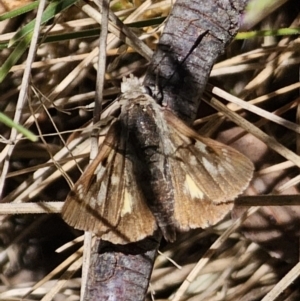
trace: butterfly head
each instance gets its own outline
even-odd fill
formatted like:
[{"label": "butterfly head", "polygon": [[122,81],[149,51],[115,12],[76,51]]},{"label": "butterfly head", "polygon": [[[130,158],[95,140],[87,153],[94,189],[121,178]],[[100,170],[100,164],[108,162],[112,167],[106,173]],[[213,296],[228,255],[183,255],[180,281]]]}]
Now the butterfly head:
[{"label": "butterfly head", "polygon": [[141,95],[142,94],[148,94],[146,88],[140,83],[139,79],[130,75],[130,77],[123,77],[121,85],[122,98],[135,98]]}]

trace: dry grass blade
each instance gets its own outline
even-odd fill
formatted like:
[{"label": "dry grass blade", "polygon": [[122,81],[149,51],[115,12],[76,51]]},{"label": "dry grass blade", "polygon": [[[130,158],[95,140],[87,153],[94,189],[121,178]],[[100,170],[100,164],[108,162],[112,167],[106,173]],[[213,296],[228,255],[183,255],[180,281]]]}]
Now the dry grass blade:
[{"label": "dry grass blade", "polygon": [[42,301],[49,301],[53,300],[53,298],[60,290],[65,284],[74,274],[76,272],[81,268],[83,259],[81,257],[78,259],[68,267],[68,269],[60,278],[57,283],[41,300]]},{"label": "dry grass blade", "polygon": [[237,105],[244,109],[245,109],[264,118],[274,122],[287,128],[294,131],[299,134],[300,132],[300,126],[287,120],[275,115],[275,114],[269,112],[251,104],[240,99],[216,87],[212,88],[212,93]]},{"label": "dry grass blade", "polygon": [[218,100],[214,98],[206,101],[225,115],[248,132],[252,134],[260,140],[264,142],[268,147],[274,150],[280,154],[288,160],[292,161],[296,165],[300,168],[300,157],[277,141],[272,137],[268,135],[255,126],[254,125],[230,110]]},{"label": "dry grass blade", "polygon": [[6,204],[1,204],[0,207],[0,215],[15,214],[31,214],[54,213],[60,213],[62,208],[63,202],[41,202],[37,203],[19,203],[14,204],[10,203]]},{"label": "dry grass blade", "polygon": [[181,299],[191,283],[193,282],[196,277],[199,273],[199,272],[207,263],[228,237],[241,226],[244,221],[252,214],[256,212],[258,209],[258,207],[252,207],[254,208],[249,208],[247,212],[241,217],[233,223],[233,225],[226,230],[211,246],[207,252],[206,252],[193,269],[187,277],[186,279],[180,287],[173,298],[170,300],[174,301],[178,301],[181,300]]},{"label": "dry grass blade", "polygon": [[[117,19],[111,14],[110,18],[111,16],[114,20],[113,19],[114,23],[109,23],[108,30],[116,37],[122,37],[123,34],[125,34],[125,38],[124,42],[140,53],[142,55],[149,61],[152,56],[152,50],[146,45],[137,40],[136,36],[133,34],[123,26],[123,28],[119,28],[117,24],[116,23]],[[102,18],[100,13],[91,6],[83,2],[78,4],[80,8],[92,18],[94,18],[100,25],[102,22]]]},{"label": "dry grass blade", "polygon": [[[22,84],[21,87],[14,117],[14,122],[19,124],[21,117],[21,113],[26,101],[27,97],[29,83],[29,79],[31,70],[31,65],[35,57],[35,53],[37,46],[42,16],[46,2],[47,1],[43,0],[39,4],[37,15],[36,22],[34,30],[32,37],[28,55],[28,62],[26,66],[22,80]],[[2,193],[6,176],[10,164],[9,160],[12,154],[14,147],[13,143],[8,148],[5,154],[5,160],[2,169],[0,179],[0,196]],[[10,141],[15,141],[17,138],[17,132],[13,127],[10,136]]]},{"label": "dry grass blade", "polygon": [[261,301],[275,301],[280,294],[290,285],[295,281],[295,279],[299,277],[300,273],[300,263],[299,263],[291,269],[288,274],[281,279],[275,286]]},{"label": "dry grass blade", "polygon": [[52,271],[33,286],[23,297],[24,299],[37,289],[39,288],[46,283],[51,279],[60,273],[66,268],[69,267],[65,273],[60,277],[63,281],[53,286],[51,293],[46,297],[49,298],[49,296],[53,297],[53,291],[55,292],[59,290],[62,286],[66,280],[71,278],[73,273],[77,271],[81,266],[82,262],[82,257],[83,247],[80,247],[75,253],[70,256],[63,262],[59,265]]}]

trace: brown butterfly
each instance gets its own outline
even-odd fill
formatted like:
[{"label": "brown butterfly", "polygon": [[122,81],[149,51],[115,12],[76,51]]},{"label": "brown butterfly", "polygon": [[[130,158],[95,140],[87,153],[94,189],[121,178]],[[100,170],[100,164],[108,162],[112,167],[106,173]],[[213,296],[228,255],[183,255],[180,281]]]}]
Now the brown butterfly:
[{"label": "brown butterfly", "polygon": [[103,239],[116,244],[124,244],[137,241],[153,234],[156,229],[160,229],[165,239],[172,242],[176,239],[176,232],[200,227],[205,228],[218,222],[232,209],[233,201],[248,185],[253,173],[253,164],[248,158],[232,148],[216,141],[200,136],[169,111],[157,104],[153,98],[145,93],[137,78],[130,77],[122,82],[122,95],[119,101],[121,105],[121,115],[111,126],[97,156],[85,171],[68,196],[62,210],[63,219],[73,227],[94,233]]}]

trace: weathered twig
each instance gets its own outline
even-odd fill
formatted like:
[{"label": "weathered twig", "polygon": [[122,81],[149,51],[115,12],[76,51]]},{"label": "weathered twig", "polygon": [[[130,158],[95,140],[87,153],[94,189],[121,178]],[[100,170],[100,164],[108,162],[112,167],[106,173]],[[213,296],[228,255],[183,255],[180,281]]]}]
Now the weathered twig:
[{"label": "weathered twig", "polygon": [[[211,69],[218,55],[223,52],[225,47],[231,40],[238,30],[240,14],[248,1],[194,1],[178,0],[175,5],[167,23],[156,52],[147,73],[145,84],[151,86],[155,86],[158,78],[159,86],[162,90],[164,104],[170,107],[175,114],[189,123],[194,120],[199,104],[199,99],[205,87]],[[159,234],[154,238],[147,238],[141,242],[129,244],[124,246],[114,245],[98,240],[92,256],[88,284],[86,291],[85,300],[93,301],[100,300],[144,300],[160,238]]]}]

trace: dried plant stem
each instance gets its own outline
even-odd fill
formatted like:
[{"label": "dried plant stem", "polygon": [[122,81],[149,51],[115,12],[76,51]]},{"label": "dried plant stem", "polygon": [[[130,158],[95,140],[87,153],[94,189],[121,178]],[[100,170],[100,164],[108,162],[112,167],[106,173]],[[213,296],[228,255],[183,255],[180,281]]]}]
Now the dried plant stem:
[{"label": "dried plant stem", "polygon": [[290,150],[278,142],[272,137],[268,135],[258,128],[234,112],[229,109],[219,101],[214,98],[209,99],[204,100],[211,105],[219,111],[223,113],[231,120],[240,126],[245,130],[253,135],[262,141],[272,149],[284,157],[288,160],[292,161],[296,166],[300,167],[300,157]]},{"label": "dried plant stem", "polygon": [[273,301],[300,275],[300,263],[298,263],[290,270],[288,274],[283,277],[274,287],[261,301]]},{"label": "dried plant stem", "polygon": [[[42,16],[46,2],[45,0],[41,0],[38,9],[37,14],[36,21],[30,46],[28,55],[27,60],[26,66],[22,80],[21,88],[18,99],[15,111],[14,120],[15,123],[19,123],[22,115],[22,110],[26,101],[27,97],[29,81],[30,76],[31,72],[31,66],[34,60],[36,52],[37,44],[39,36],[40,27]],[[0,178],[0,196],[1,196],[9,166],[10,162],[10,158],[14,149],[15,144],[13,143],[7,145],[7,149],[5,148],[2,153],[6,153],[5,160],[3,165],[2,172]],[[15,142],[17,137],[17,130],[14,128],[11,129],[10,140],[11,142]]]},{"label": "dried plant stem", "polygon": [[218,96],[223,98],[257,115],[276,123],[289,129],[299,134],[300,134],[300,126],[281,117],[267,111],[251,104],[239,98],[232,95],[217,87],[213,87],[213,93]]},{"label": "dried plant stem", "polygon": [[198,262],[194,268],[187,277],[186,279],[177,291],[174,297],[169,299],[169,300],[176,301],[180,301],[186,291],[195,278],[199,273],[199,271],[203,268],[218,249],[230,235],[240,227],[240,226],[248,217],[259,209],[259,207],[251,207],[239,218],[212,244],[210,248],[202,257]]}]

